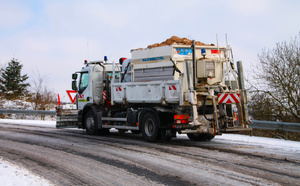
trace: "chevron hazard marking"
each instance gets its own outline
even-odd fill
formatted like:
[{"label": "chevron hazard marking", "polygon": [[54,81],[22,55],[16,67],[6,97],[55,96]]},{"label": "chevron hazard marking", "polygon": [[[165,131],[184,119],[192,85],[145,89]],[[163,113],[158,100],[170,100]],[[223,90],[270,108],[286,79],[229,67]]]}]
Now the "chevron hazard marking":
[{"label": "chevron hazard marking", "polygon": [[222,93],[224,94],[218,94],[218,103],[229,103],[227,104],[234,103],[239,103],[240,101],[240,94],[232,93],[228,94]]},{"label": "chevron hazard marking", "polygon": [[176,86],[174,85],[170,85],[169,88],[169,90],[177,90]]}]

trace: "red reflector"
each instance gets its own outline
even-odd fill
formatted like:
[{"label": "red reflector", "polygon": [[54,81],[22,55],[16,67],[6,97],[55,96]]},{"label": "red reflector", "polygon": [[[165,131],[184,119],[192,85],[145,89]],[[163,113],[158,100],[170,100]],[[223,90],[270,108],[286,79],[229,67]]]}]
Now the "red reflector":
[{"label": "red reflector", "polygon": [[187,120],[175,120],[175,122],[174,120],[175,124],[186,124],[190,122]]},{"label": "red reflector", "polygon": [[177,124],[188,124],[189,123],[188,118],[189,120],[189,115],[174,115],[174,123]]},{"label": "red reflector", "polygon": [[186,124],[190,122],[187,120],[181,120],[181,123]]},{"label": "red reflector", "polygon": [[189,115],[174,115],[174,120],[180,120],[189,119]]}]

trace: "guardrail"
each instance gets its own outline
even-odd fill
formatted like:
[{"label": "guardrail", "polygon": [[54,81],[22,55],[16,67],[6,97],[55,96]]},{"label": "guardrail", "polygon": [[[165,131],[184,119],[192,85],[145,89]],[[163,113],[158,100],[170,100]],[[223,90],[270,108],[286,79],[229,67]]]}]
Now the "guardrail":
[{"label": "guardrail", "polygon": [[16,114],[33,115],[56,115],[56,111],[42,110],[31,110],[15,109],[0,109],[0,114]]},{"label": "guardrail", "polygon": [[[288,138],[288,132],[300,132],[300,123],[281,122],[263,121],[255,120],[252,120],[252,123],[248,125],[250,128],[259,129],[277,130],[281,130],[284,131],[284,139],[287,140]],[[252,131],[250,135],[252,136]]]},{"label": "guardrail", "polygon": [[281,122],[263,121],[255,120],[252,120],[252,124],[247,125],[251,128],[262,129],[277,130],[281,130],[289,132],[300,132],[300,123]]}]

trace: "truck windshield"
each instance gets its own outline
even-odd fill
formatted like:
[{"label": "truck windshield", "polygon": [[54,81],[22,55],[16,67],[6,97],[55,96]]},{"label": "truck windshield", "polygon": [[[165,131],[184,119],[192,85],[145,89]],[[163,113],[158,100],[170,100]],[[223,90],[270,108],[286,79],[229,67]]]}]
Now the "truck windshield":
[{"label": "truck windshield", "polygon": [[79,93],[81,93],[85,90],[88,85],[88,73],[86,72],[84,73],[82,73],[81,76],[79,86]]}]

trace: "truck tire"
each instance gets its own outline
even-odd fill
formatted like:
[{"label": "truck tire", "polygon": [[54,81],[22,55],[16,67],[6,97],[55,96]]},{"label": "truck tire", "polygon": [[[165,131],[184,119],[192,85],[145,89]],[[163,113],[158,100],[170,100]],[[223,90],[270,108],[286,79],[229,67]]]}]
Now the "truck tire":
[{"label": "truck tire", "polygon": [[86,133],[90,135],[95,135],[97,130],[96,129],[96,124],[95,115],[92,110],[89,110],[85,116],[85,123]]},{"label": "truck tire", "polygon": [[145,140],[145,141],[152,142],[156,141],[158,139],[159,133],[159,123],[157,118],[154,113],[150,112],[148,112],[143,116],[142,121],[142,135]]},{"label": "truck tire", "polygon": [[209,133],[204,133],[200,134],[194,133],[188,133],[187,136],[188,136],[190,140],[197,141],[209,141],[214,138],[214,135],[213,135]]}]

